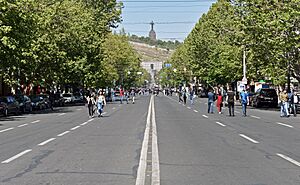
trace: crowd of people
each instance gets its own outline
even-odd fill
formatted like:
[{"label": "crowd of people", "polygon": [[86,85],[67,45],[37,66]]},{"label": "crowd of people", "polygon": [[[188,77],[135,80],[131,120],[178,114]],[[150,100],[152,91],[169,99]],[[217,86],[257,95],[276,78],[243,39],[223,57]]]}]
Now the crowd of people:
[{"label": "crowd of people", "polygon": [[[242,115],[247,117],[247,108],[249,105],[252,94],[247,89],[243,89],[241,92],[237,93],[230,86],[226,89],[223,87],[217,87],[215,88],[209,88],[207,95],[208,103],[208,108],[207,112],[210,114],[214,113],[215,105],[219,114],[223,114],[223,107],[228,107],[229,116],[235,116],[235,112],[234,109],[238,99],[242,107]],[[297,114],[297,104],[299,103],[299,99],[296,92],[291,91],[287,93],[287,90],[283,90],[278,93],[278,97],[279,101],[278,101],[280,108],[280,117],[289,117],[292,113],[296,118]],[[178,91],[178,100],[184,104],[189,100],[191,105],[194,104],[194,98],[196,97],[195,92],[193,88],[183,88]]]}]

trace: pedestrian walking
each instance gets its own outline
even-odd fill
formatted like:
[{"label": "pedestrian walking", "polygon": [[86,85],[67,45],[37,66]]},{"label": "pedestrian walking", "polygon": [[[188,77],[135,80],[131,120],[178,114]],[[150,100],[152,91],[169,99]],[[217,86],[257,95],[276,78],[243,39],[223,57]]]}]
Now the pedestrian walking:
[{"label": "pedestrian walking", "polygon": [[185,89],[183,91],[183,100],[184,104],[186,104],[187,98],[187,93]]},{"label": "pedestrian walking", "polygon": [[247,106],[249,99],[249,95],[248,93],[245,89],[241,92],[240,97],[241,95],[241,100],[242,108],[243,116],[247,116]]},{"label": "pedestrian walking", "polygon": [[94,101],[93,95],[91,94],[89,94],[86,98],[87,102],[87,106],[89,115],[89,118],[92,118],[93,116]]},{"label": "pedestrian walking", "polygon": [[124,92],[124,91],[121,87],[120,89],[120,103],[123,104]]},{"label": "pedestrian walking", "polygon": [[299,100],[296,92],[294,92],[292,100],[293,103],[292,106],[294,117],[298,116],[297,115],[297,106],[299,102]]},{"label": "pedestrian walking", "polygon": [[214,107],[213,107],[215,99],[215,95],[212,91],[211,88],[208,93],[208,113],[214,113]]},{"label": "pedestrian walking", "polygon": [[223,101],[223,97],[220,91],[217,97],[217,107],[219,114],[222,114]]},{"label": "pedestrian walking", "polygon": [[136,94],[134,89],[131,90],[132,104],[135,104],[135,98]]},{"label": "pedestrian walking", "polygon": [[103,117],[102,113],[103,114],[104,107],[106,104],[106,102],[104,94],[101,92],[100,92],[97,99],[97,105],[98,113],[98,117]]},{"label": "pedestrian walking", "polygon": [[280,117],[289,117],[290,115],[289,116],[288,105],[288,95],[286,90],[285,90],[281,92],[279,98],[280,99],[281,113]]},{"label": "pedestrian walking", "polygon": [[179,102],[183,102],[182,96],[182,92],[180,91],[178,92]]},{"label": "pedestrian walking", "polygon": [[194,103],[194,92],[192,88],[190,88],[189,93],[189,97],[191,105],[195,104]]},{"label": "pedestrian walking", "polygon": [[229,112],[229,116],[235,116],[234,113],[234,107],[236,99],[235,94],[232,90],[232,88],[230,87],[227,93],[226,100],[228,106]]}]

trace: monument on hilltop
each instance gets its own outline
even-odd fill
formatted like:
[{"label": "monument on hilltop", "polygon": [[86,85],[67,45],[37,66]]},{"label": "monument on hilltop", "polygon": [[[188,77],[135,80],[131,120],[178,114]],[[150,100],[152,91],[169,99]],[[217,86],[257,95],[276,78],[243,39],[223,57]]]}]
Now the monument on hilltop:
[{"label": "monument on hilltop", "polygon": [[149,37],[153,40],[156,40],[156,32],[154,30],[154,22],[153,21],[149,24],[151,25],[151,29],[149,33]]}]

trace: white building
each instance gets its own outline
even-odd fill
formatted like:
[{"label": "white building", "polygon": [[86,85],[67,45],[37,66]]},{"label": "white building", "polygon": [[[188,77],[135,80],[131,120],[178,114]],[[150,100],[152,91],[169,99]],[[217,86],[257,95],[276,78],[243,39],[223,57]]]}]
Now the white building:
[{"label": "white building", "polygon": [[151,75],[151,80],[153,84],[155,81],[155,76],[163,67],[163,62],[159,61],[145,61],[141,63],[142,68],[146,69],[149,74]]}]

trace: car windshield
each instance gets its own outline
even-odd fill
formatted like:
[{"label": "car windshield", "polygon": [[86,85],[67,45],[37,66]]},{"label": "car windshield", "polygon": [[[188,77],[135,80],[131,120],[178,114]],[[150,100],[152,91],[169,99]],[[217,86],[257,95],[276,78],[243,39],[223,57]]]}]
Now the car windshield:
[{"label": "car windshield", "polygon": [[276,91],[273,89],[262,89],[261,91],[261,95],[263,95],[271,97],[277,96]]},{"label": "car windshield", "polygon": [[63,97],[71,97],[71,94],[63,94]]}]

